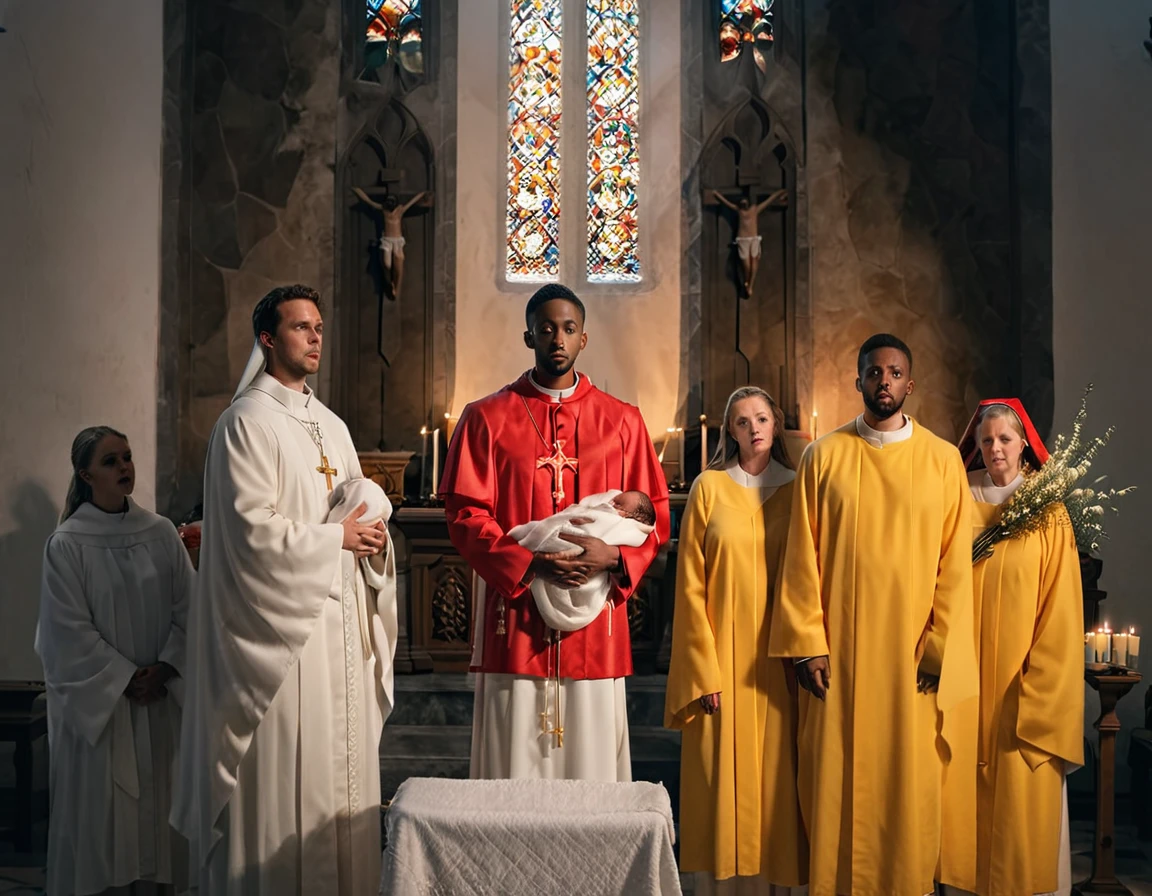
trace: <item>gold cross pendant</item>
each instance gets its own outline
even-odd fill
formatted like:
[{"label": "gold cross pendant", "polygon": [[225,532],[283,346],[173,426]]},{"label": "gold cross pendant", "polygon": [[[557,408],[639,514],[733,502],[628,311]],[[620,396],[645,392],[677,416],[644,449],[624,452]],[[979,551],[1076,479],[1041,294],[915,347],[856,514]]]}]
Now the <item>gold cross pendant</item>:
[{"label": "gold cross pendant", "polygon": [[326,455],[321,455],[321,465],[316,468],[317,471],[326,477],[327,491],[332,492],[332,477],[338,473],[338,470],[330,466]]},{"label": "gold cross pendant", "polygon": [[565,493],[563,487],[563,470],[567,468],[576,471],[578,467],[578,459],[567,456],[563,450],[565,440],[556,440],[554,444],[552,455],[537,458],[537,469],[546,467],[551,470],[554,484],[553,497],[554,501],[558,505],[565,499]]}]

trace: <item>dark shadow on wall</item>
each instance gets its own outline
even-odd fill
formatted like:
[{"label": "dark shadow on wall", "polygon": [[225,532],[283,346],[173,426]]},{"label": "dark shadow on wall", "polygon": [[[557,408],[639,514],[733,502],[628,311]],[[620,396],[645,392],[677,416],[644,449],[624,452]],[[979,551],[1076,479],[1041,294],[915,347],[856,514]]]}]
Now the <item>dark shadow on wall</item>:
[{"label": "dark shadow on wall", "polygon": [[39,482],[27,480],[14,486],[5,497],[7,515],[14,521],[16,527],[0,536],[0,631],[4,649],[0,650],[0,679],[39,678],[41,673],[32,648],[38,612],[42,558],[45,543],[56,527],[61,509]]}]

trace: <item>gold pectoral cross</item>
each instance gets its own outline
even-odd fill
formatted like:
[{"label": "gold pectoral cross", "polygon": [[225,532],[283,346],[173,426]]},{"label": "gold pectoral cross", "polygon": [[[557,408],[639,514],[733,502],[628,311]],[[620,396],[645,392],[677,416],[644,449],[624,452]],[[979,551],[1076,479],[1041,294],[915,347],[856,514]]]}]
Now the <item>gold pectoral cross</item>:
[{"label": "gold pectoral cross", "polygon": [[563,500],[565,495],[563,487],[563,469],[568,468],[576,471],[578,467],[578,459],[569,457],[563,452],[564,440],[555,440],[552,455],[537,458],[537,469],[547,467],[551,469],[554,483],[554,488],[552,496],[558,506]]},{"label": "gold pectoral cross", "polygon": [[330,466],[326,455],[321,454],[321,465],[316,468],[317,471],[326,477],[327,491],[332,492],[332,477],[338,474],[338,470]]}]

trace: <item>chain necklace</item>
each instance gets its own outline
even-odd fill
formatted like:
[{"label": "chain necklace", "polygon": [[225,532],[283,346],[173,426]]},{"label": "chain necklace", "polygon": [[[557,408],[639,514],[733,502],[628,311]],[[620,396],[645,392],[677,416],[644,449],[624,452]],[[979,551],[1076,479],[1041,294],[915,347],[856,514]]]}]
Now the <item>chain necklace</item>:
[{"label": "chain necklace", "polygon": [[[563,450],[566,440],[554,440],[551,445],[552,454],[537,458],[536,469],[549,468],[552,473],[554,489],[552,495],[556,508],[562,503],[565,497],[563,486],[563,470],[567,468],[576,472],[578,468],[578,459],[566,455]],[[524,396],[521,393],[520,397],[534,429],[547,449],[549,442],[545,438],[530,409]]]},{"label": "chain necklace", "polygon": [[319,451],[321,463],[315,470],[325,476],[328,491],[332,492],[332,477],[338,474],[338,470],[330,465],[323,446],[323,434],[319,423],[311,419],[305,420],[299,418],[294,415],[289,415],[303,427]]}]

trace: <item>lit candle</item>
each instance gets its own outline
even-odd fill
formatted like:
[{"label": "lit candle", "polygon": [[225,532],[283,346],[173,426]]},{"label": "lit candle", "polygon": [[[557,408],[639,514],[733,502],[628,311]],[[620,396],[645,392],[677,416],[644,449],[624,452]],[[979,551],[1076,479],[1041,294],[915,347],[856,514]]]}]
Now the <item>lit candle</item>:
[{"label": "lit candle", "polygon": [[685,441],[683,428],[678,427],[676,431],[678,443],[678,477],[681,482],[685,482]]},{"label": "lit candle", "polygon": [[668,445],[675,431],[675,427],[668,427],[666,430],[666,436],[661,448],[658,458],[659,463],[663,463]]},{"label": "lit candle", "polygon": [[1128,639],[1128,644],[1127,665],[1129,669],[1138,670],[1140,647],[1140,636],[1136,635],[1134,627],[1130,627]]},{"label": "lit candle", "polygon": [[1095,634],[1094,643],[1096,662],[1107,663],[1110,652],[1109,648],[1110,636],[1104,629],[1099,629]]},{"label": "lit candle", "polygon": [[708,442],[708,428],[706,415],[701,414],[700,417],[700,436],[701,440],[700,455],[701,462],[700,467],[701,473],[707,468],[708,462],[707,458]]},{"label": "lit candle", "polygon": [[432,433],[432,454],[433,460],[432,465],[431,496],[435,497],[438,493],[439,461],[439,437],[440,429],[436,428]]},{"label": "lit candle", "polygon": [[428,440],[428,431],[426,426],[422,426],[420,432],[422,443],[420,475],[420,480],[418,490],[418,496],[423,497],[425,493],[427,454]]},{"label": "lit candle", "polygon": [[1087,632],[1084,637],[1085,643],[1085,664],[1091,664],[1096,662],[1095,655],[1094,636],[1092,632]]},{"label": "lit candle", "polygon": [[812,439],[816,440],[818,436],[818,415],[816,409],[814,408],[811,415],[810,431]]},{"label": "lit candle", "polygon": [[1126,667],[1128,660],[1129,633],[1119,632],[1112,635],[1112,662],[1117,665]]},{"label": "lit candle", "polygon": [[453,417],[446,411],[444,415],[445,421],[446,437],[445,442],[446,448],[450,445],[458,421],[458,417]]}]

